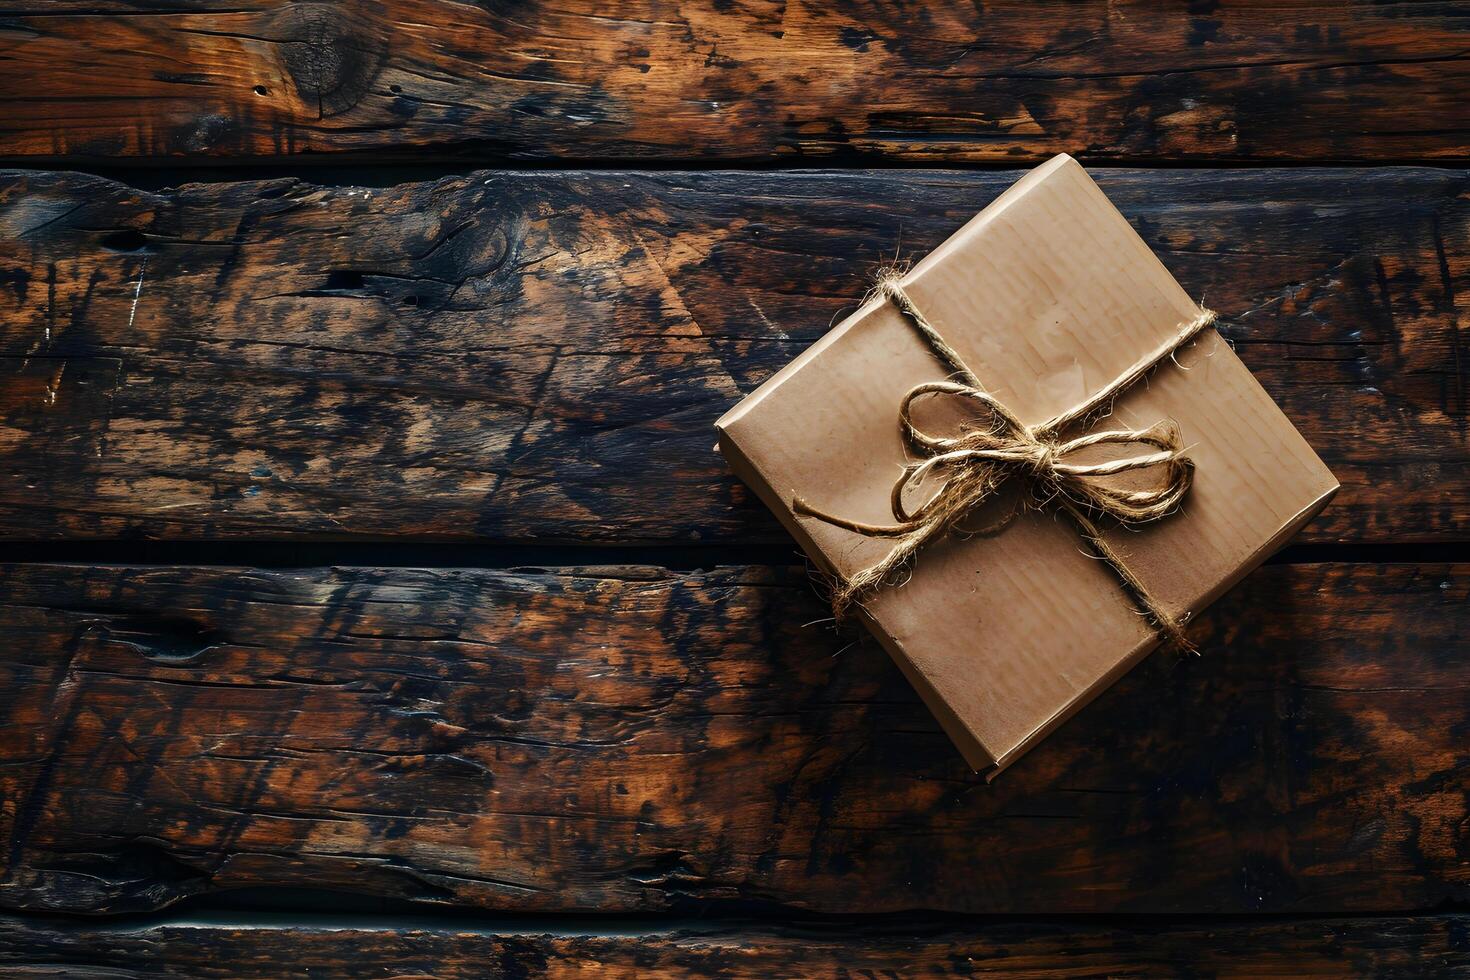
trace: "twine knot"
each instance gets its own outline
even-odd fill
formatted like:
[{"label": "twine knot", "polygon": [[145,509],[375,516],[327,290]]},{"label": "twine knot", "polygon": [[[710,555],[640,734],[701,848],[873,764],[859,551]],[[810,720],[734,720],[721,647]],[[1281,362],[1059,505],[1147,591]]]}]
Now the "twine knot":
[{"label": "twine knot", "polygon": [[[1164,420],[1144,429],[1110,429],[1064,438],[1065,430],[1096,412],[1216,319],[1209,310],[1181,328],[1171,340],[1077,407],[1036,426],[1028,426],[985,388],[907,296],[895,276],[880,277],[875,294],[894,302],[959,379],[918,383],[906,393],[899,406],[900,431],[911,458],[891,486],[890,505],[896,523],[875,525],[827,513],[796,497],[793,512],[867,536],[899,539],[885,559],[856,573],[834,590],[833,606],[839,617],[930,543],[950,533],[994,533],[1010,523],[1022,509],[1056,505],[1072,518],[1095,554],[1110,565],[1158,631],[1177,648],[1192,650],[1181,623],[1168,615],[1119,555],[1104,539],[1093,518],[1104,515],[1128,527],[1158,520],[1174,512],[1191,485],[1193,467],[1176,424]],[[914,408],[921,400],[941,396],[961,399],[969,413],[956,434],[932,433],[914,421]],[[966,522],[996,498],[1003,486],[1013,480],[1030,485],[1019,505],[977,529]],[[1088,452],[1098,447],[1112,447],[1111,452]]]},{"label": "twine knot", "polygon": [[1032,460],[1033,473],[1037,479],[1051,481],[1054,475],[1058,446],[1055,441],[1035,441],[1036,450]]}]

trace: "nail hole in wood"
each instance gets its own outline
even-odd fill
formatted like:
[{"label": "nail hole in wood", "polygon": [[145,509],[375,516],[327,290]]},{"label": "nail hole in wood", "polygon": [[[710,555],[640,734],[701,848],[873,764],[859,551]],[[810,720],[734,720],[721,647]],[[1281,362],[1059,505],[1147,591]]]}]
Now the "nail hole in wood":
[{"label": "nail hole in wood", "polygon": [[146,250],[148,246],[147,238],[140,232],[132,229],[126,229],[110,233],[101,238],[99,244],[108,251],[127,253],[138,252]]},{"label": "nail hole in wood", "polygon": [[328,291],[345,291],[360,290],[365,288],[365,278],[362,273],[352,270],[333,270],[328,273],[323,288]]}]

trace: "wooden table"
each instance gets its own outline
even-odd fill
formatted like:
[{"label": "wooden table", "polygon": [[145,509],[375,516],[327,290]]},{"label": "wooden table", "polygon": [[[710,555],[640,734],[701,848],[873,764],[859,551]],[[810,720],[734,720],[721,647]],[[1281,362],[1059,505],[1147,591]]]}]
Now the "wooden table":
[{"label": "wooden table", "polygon": [[[1470,972],[1470,219],[1470,11],[1456,3],[1106,2],[879,3],[481,0],[14,0],[0,17],[0,353],[0,829],[0,975],[91,976],[888,975]],[[713,419],[849,311],[883,258],[923,255],[1033,163],[1063,149],[1078,155],[1187,289],[1221,312],[1229,340],[1344,483],[1338,501],[1289,548],[1201,618],[1202,658],[1154,657],[990,786],[973,776],[875,642],[827,624],[792,543],[711,451]]]}]

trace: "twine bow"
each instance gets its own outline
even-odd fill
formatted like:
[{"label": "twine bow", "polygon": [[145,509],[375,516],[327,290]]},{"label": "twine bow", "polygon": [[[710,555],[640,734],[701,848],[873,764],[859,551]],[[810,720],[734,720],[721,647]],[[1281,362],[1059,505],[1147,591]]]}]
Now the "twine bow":
[{"label": "twine bow", "polygon": [[[879,277],[874,293],[894,303],[958,380],[923,382],[908,390],[899,407],[899,420],[904,443],[915,459],[904,467],[891,489],[890,503],[896,524],[870,524],[827,513],[798,498],[793,501],[793,511],[863,535],[899,539],[886,557],[837,584],[832,602],[839,615],[885,581],[924,547],[955,530],[1013,479],[1030,484],[1029,506],[1042,507],[1054,502],[1072,519],[1094,554],[1111,567],[1150,621],[1166,640],[1182,650],[1193,650],[1180,622],[1167,613],[1103,536],[1093,517],[1105,514],[1127,527],[1147,523],[1171,514],[1190,488],[1193,468],[1177,426],[1165,420],[1145,429],[1111,429],[1063,439],[1065,431],[1106,405],[1213,322],[1216,314],[1207,310],[1179,328],[1175,335],[1081,404],[1038,425],[1029,427],[984,387],[903,290],[896,273]],[[972,416],[955,436],[927,432],[913,421],[914,404],[925,397],[952,395],[968,401]],[[940,480],[938,487],[914,508],[905,499],[932,477]],[[1086,461],[1088,448],[1118,446],[1124,455],[1100,461]],[[1016,516],[1014,508],[1006,515],[973,533],[996,532]],[[1145,479],[1120,484],[1114,477],[1131,472]]]}]

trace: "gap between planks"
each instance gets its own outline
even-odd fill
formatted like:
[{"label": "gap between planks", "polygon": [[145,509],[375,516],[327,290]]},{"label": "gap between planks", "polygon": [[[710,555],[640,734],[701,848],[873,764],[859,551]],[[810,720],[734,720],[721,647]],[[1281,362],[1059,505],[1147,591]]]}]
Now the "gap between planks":
[{"label": "gap between planks", "polygon": [[[604,157],[565,157],[554,160],[531,160],[500,154],[375,153],[218,158],[198,156],[140,158],[0,155],[0,169],[78,172],[130,184],[146,191],[187,183],[221,183],[296,177],[323,186],[379,186],[463,176],[489,169],[503,174],[586,172],[610,174],[639,173],[765,173],[783,175],[823,172],[843,173],[920,171],[994,173],[1023,172],[1050,159],[1049,155],[969,162],[948,160],[897,160],[882,155],[839,154],[802,161],[730,160],[706,161],[695,158],[651,160]],[[1380,160],[1331,156],[1294,160],[1207,157],[1166,159],[1145,156],[1093,159],[1084,151],[1069,152],[1091,171],[1134,170],[1148,171],[1353,169],[1357,170],[1428,169],[1456,170],[1470,166],[1470,154],[1452,157],[1408,157]]]},{"label": "gap between planks", "polygon": [[[660,567],[675,572],[702,571],[725,566],[789,566],[807,563],[796,543],[776,544],[684,546],[630,544],[625,546],[449,542],[293,541],[145,541],[120,539],[91,541],[12,541],[5,544],[5,561],[17,564],[60,564],[106,566],[154,565],[278,569],[328,566],[386,568],[569,569],[608,566]],[[1470,561],[1470,542],[1373,544],[1319,543],[1288,546],[1266,560],[1265,565],[1451,563]]]}]

